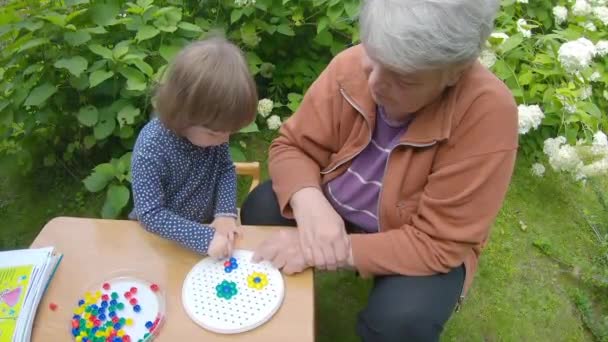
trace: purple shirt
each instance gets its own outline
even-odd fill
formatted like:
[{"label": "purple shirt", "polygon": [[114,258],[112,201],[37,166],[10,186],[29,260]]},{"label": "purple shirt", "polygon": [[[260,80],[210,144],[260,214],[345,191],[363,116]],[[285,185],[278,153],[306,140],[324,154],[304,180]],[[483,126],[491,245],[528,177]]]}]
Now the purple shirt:
[{"label": "purple shirt", "polygon": [[330,182],[324,187],[325,195],[334,208],[343,219],[369,232],[378,232],[378,202],[385,170],[390,151],[397,145],[399,139],[405,132],[410,121],[397,124],[391,123],[386,119],[383,107],[378,107],[378,113],[372,139],[362,152],[355,157],[347,171]]}]

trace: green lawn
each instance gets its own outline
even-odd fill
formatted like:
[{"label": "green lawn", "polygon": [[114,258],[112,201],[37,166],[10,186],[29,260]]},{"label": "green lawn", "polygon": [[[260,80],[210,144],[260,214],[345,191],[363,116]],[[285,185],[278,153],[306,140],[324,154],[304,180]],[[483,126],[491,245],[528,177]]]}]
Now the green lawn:
[{"label": "green lawn", "polygon": [[[443,341],[593,341],[592,336],[586,329],[570,296],[579,284],[571,269],[560,267],[558,263],[541,253],[533,244],[537,242],[557,253],[560,259],[568,263],[585,267],[599,252],[592,233],[581,214],[582,209],[597,215],[607,224],[608,219],[599,206],[592,192],[569,181],[566,177],[550,173],[545,178],[536,178],[529,173],[529,164],[524,160],[520,160],[506,201],[493,229],[491,241],[483,255],[479,273],[462,310],[453,316],[443,337]],[[60,169],[53,171],[41,170],[24,177],[5,160],[0,160],[0,250],[27,246],[48,219],[60,215],[96,216],[102,201],[99,195],[86,194],[79,183]],[[357,278],[350,272],[316,273],[316,288],[318,341],[358,341],[353,331],[357,312],[363,307],[371,283]],[[256,140],[247,140],[246,155],[247,159],[265,161],[266,143]],[[608,300],[593,291],[585,290],[594,299],[595,309],[602,308],[604,316],[608,307]],[[247,181],[238,182],[242,191],[247,188]]]}]

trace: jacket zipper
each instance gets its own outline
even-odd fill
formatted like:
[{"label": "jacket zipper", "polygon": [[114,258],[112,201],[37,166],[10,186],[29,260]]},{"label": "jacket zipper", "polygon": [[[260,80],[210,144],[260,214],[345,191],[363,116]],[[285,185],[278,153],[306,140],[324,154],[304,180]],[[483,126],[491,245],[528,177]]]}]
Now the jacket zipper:
[{"label": "jacket zipper", "polygon": [[372,133],[371,125],[368,120],[362,109],[348,96],[342,88],[340,88],[340,93],[346,100],[350,105],[356,109],[358,113],[362,115],[369,129],[369,137],[366,145],[365,145],[355,153],[344,159],[340,161],[329,170],[320,171],[323,176],[332,172],[361,153],[371,141],[373,132]]},{"label": "jacket zipper", "polygon": [[393,151],[397,148],[403,146],[408,146],[420,148],[423,147],[429,147],[435,145],[438,141],[434,140],[426,144],[403,143],[399,143],[393,147],[390,151],[386,161],[384,170],[379,194],[377,207],[378,219],[378,231],[381,232],[381,218],[382,216],[380,211],[382,198],[383,188],[384,181],[388,167],[389,162]]}]

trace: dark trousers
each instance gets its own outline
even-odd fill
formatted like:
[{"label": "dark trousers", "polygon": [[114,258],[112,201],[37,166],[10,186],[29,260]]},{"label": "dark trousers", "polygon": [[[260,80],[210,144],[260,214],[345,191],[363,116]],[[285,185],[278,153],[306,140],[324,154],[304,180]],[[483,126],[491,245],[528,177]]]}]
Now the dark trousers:
[{"label": "dark trousers", "polygon": [[[376,277],[366,307],[358,316],[356,331],[364,342],[401,342],[410,341],[415,342],[438,341],[444,325],[453,312],[461,293],[464,281],[465,273],[464,267],[460,266],[447,273],[430,276],[406,276],[396,275]],[[286,219],[281,216],[277,201],[270,182],[266,182],[257,187],[248,197],[241,209],[241,222],[245,225],[269,225],[296,226],[295,221]]]}]

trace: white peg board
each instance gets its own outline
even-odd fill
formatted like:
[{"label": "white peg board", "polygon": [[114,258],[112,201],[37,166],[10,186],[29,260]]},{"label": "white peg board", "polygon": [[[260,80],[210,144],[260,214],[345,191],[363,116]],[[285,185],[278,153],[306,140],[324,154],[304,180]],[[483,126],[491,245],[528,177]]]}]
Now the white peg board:
[{"label": "white peg board", "polygon": [[[224,260],[219,261],[208,257],[197,263],[185,278],[182,291],[182,302],[185,310],[192,320],[202,327],[213,332],[225,334],[235,334],[251,330],[270,320],[280,307],[284,297],[284,283],[280,271],[266,261],[255,264],[250,261],[253,253],[245,250],[234,250],[233,257],[237,260],[238,267],[229,273],[225,272]],[[237,294],[228,299],[218,297],[216,287],[225,280],[236,283]],[[261,289],[251,288],[248,283],[248,277],[255,271],[267,275],[268,284]]]}]

